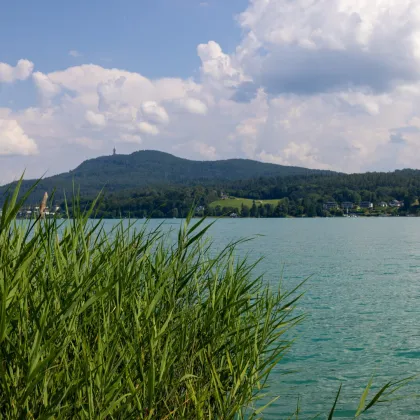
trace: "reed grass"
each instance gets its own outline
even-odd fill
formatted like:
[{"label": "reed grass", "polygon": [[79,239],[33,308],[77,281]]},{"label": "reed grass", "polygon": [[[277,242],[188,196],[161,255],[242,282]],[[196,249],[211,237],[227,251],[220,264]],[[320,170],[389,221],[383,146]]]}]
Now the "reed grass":
[{"label": "reed grass", "polygon": [[209,227],[189,216],[180,229],[174,244],[160,230],[134,229],[133,225],[117,224],[112,232],[105,232],[102,223],[89,220],[94,207],[82,212],[75,198],[73,217],[63,221],[39,218],[26,223],[18,223],[15,218],[26,197],[18,198],[19,184],[5,204],[0,222],[0,418],[7,419],[225,419],[258,417],[264,410],[256,403],[264,396],[270,371],[277,365],[291,344],[284,334],[303,319],[292,312],[299,298],[297,291],[272,290],[261,278],[253,275],[254,264],[234,258],[235,244],[230,244],[214,257],[210,251],[211,244],[204,239]]}]

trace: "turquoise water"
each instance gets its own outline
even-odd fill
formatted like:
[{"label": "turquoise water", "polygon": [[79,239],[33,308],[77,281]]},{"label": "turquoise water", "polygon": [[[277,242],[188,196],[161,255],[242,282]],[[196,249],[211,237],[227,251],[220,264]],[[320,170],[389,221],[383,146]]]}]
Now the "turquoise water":
[{"label": "turquoise water", "polygon": [[[299,396],[302,418],[311,418],[318,413],[322,413],[321,418],[326,418],[340,384],[344,384],[336,418],[352,418],[362,392],[373,373],[375,385],[383,385],[389,380],[420,373],[420,218],[366,218],[346,219],[335,218],[331,219],[222,219],[213,226],[210,233],[217,246],[222,246],[233,240],[258,235],[254,240],[241,245],[237,252],[242,255],[248,254],[254,259],[265,258],[257,269],[265,273],[265,280],[277,284],[283,271],[283,284],[289,289],[311,275],[305,286],[306,293],[298,308],[309,316],[295,331],[296,343],[287,357],[274,371],[271,378],[271,394],[282,396],[265,414],[265,419],[285,419],[295,410]],[[368,419],[420,419],[420,400],[410,399],[383,406],[362,417]],[[404,390],[405,394],[420,393],[420,382],[416,381]],[[167,228],[178,228],[180,220],[171,220],[164,223]],[[285,376],[280,375],[287,369],[294,369],[296,373]],[[150,221],[153,227],[162,221]]]}]

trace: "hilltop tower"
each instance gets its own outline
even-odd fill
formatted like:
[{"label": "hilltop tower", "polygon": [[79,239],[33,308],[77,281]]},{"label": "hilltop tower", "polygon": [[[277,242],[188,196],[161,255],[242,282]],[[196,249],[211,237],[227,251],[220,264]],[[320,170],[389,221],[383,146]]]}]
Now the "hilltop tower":
[{"label": "hilltop tower", "polygon": [[116,153],[116,149],[114,146],[113,150],[113,154],[115,157]]}]

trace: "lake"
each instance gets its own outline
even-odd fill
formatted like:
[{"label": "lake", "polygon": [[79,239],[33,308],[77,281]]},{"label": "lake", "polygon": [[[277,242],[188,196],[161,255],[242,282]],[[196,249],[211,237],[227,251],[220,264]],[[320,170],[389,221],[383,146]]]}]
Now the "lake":
[{"label": "lake", "polygon": [[[327,219],[224,219],[217,221],[209,233],[218,248],[233,240],[257,235],[253,241],[241,244],[237,252],[240,256],[249,254],[251,259],[264,258],[255,274],[264,273],[266,281],[277,285],[283,272],[283,284],[289,289],[311,275],[304,287],[306,292],[299,305],[299,310],[307,314],[307,319],[294,332],[296,343],[287,357],[272,373],[270,394],[282,396],[265,414],[266,419],[284,419],[293,413],[300,397],[301,413],[309,417],[321,412],[324,419],[333,403],[339,384],[343,384],[342,398],[337,411],[337,418],[352,418],[360,397],[371,376],[375,374],[374,384],[383,386],[389,379],[397,379],[420,373],[420,218],[331,218]],[[420,401],[412,399],[380,407],[363,417],[367,419],[420,419]],[[406,395],[420,390],[420,381],[415,381],[403,391]],[[178,228],[180,220],[164,221],[165,228]],[[286,376],[280,374],[290,368],[297,372]],[[163,221],[152,220],[150,226],[156,226]],[[106,221],[109,226],[116,222]]]}]

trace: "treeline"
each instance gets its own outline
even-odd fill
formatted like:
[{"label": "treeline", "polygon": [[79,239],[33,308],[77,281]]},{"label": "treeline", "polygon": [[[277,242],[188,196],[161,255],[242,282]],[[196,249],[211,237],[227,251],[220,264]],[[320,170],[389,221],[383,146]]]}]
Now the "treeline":
[{"label": "treeline", "polygon": [[[104,194],[97,206],[96,217],[113,218],[127,217],[138,218],[161,218],[186,217],[193,206],[207,208],[209,203],[218,199],[217,190],[210,188],[205,188],[200,186],[192,187],[185,187],[171,186],[173,187],[159,188],[151,187],[138,190],[119,193],[112,193]],[[92,200],[84,200],[83,205],[88,206]]]},{"label": "treeline", "polygon": [[[161,218],[185,217],[193,205],[197,208],[197,215],[223,216],[235,213],[241,217],[325,217],[333,215],[339,216],[343,214],[342,209],[325,211],[322,204],[329,201],[343,202],[348,201],[356,205],[362,201],[369,201],[377,205],[380,201],[389,202],[393,200],[404,201],[404,206],[400,208],[378,208],[376,205],[374,210],[360,210],[359,212],[372,215],[384,213],[396,215],[397,214],[419,214],[418,199],[420,195],[420,170],[403,170],[390,173],[372,173],[348,175],[334,174],[321,174],[293,177],[275,177],[252,179],[253,180],[220,183],[212,186],[181,186],[151,187],[116,193],[106,193],[98,207],[97,216],[109,218],[129,217],[138,218],[148,217]],[[231,196],[250,199],[254,201],[251,207],[243,205],[240,209],[221,205],[216,207],[208,206],[213,202],[220,199],[221,190]],[[260,200],[278,200],[277,204],[269,204],[259,203]]]},{"label": "treeline", "polygon": [[232,195],[259,200],[288,198],[294,201],[301,199],[310,198],[314,201],[328,201],[333,200],[339,202],[348,201],[356,203],[363,201],[380,202],[396,199],[400,201],[410,197],[418,197],[420,193],[420,171],[407,169],[388,173],[372,173],[344,175],[340,174],[330,174],[312,175],[283,178],[260,178],[247,181],[242,181],[231,184],[227,192]]},{"label": "treeline", "polygon": [[287,197],[281,200],[275,205],[267,203],[258,203],[258,201],[254,201],[251,207],[242,204],[239,210],[237,208],[225,206],[217,206],[214,208],[209,208],[203,211],[203,215],[212,216],[229,216],[234,215],[238,217],[265,218],[305,217],[328,217],[332,215],[338,216],[343,215],[341,210],[324,211],[322,203],[314,203],[308,199],[304,200],[291,201]]}]

